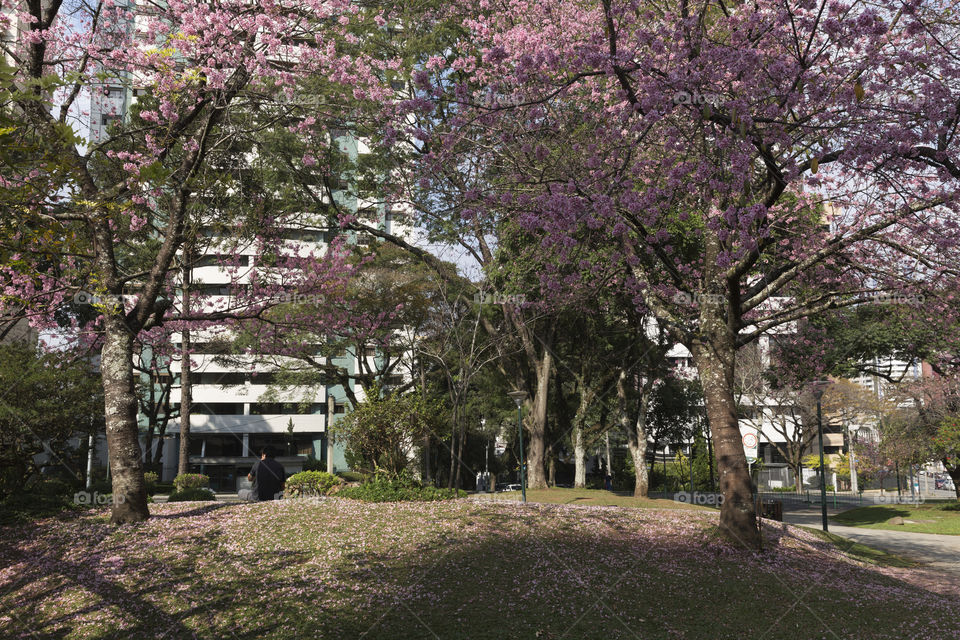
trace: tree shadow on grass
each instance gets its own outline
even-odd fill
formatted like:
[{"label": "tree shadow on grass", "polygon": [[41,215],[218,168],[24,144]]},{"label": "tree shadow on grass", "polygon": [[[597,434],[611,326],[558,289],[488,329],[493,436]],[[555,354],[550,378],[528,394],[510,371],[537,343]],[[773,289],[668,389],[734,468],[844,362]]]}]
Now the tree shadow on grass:
[{"label": "tree shadow on grass", "polygon": [[885,523],[892,518],[897,516],[905,518],[910,517],[910,511],[894,506],[872,506],[868,507],[860,507],[840,513],[831,518],[841,524],[852,526],[859,526]]},{"label": "tree shadow on grass", "polygon": [[168,520],[192,517],[208,514],[223,508],[238,505],[229,503],[220,503],[203,503],[203,506],[199,506],[195,508],[184,511],[174,513],[166,514],[161,513],[151,514],[151,519]]},{"label": "tree shadow on grass", "polygon": [[[960,633],[960,625],[927,593],[816,550],[817,541],[792,546],[792,531],[768,531],[769,549],[761,554],[737,549],[704,533],[710,518],[685,521],[677,516],[579,508],[484,508],[460,512],[437,507],[414,525],[420,537],[385,526],[389,538],[378,544],[361,543],[363,522],[338,532],[335,540],[283,535],[298,523],[307,532],[324,527],[324,509],[338,509],[331,503],[297,521],[277,521],[277,534],[259,547],[221,528],[203,529],[203,535],[167,539],[146,552],[131,547],[153,545],[154,539],[134,529],[129,536],[108,539],[115,529],[104,527],[100,536],[87,539],[89,560],[53,546],[25,558],[24,574],[0,600],[3,608],[16,607],[18,619],[32,623],[35,637],[58,638],[70,633],[90,638],[300,638],[538,638],[809,637],[896,637],[915,618],[946,620],[939,635]],[[58,593],[71,586],[97,595],[98,601],[57,609]],[[96,619],[106,606],[124,620],[126,628],[97,630]],[[897,594],[888,600],[868,597],[886,591]],[[845,597],[854,585],[863,598]],[[378,507],[385,519],[391,512],[389,507]]]}]

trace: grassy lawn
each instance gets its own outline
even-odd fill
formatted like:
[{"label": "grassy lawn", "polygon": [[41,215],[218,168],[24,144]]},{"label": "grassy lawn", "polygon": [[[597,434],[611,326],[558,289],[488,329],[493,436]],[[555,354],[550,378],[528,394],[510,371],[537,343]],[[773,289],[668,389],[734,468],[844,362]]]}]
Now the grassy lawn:
[{"label": "grassy lawn", "polygon": [[[946,508],[957,504],[956,500],[945,502],[929,502],[917,505],[902,504],[888,505],[876,505],[856,508],[836,515],[832,519],[842,525],[923,533],[960,535],[960,510],[950,510]],[[890,524],[889,520],[895,517],[904,518],[904,524]]]},{"label": "grassy lawn", "polygon": [[[666,499],[655,499],[635,497],[631,495],[624,495],[604,490],[556,488],[546,489],[527,489],[527,502],[547,504],[562,504],[596,506],[611,506],[641,508],[678,509],[704,509],[705,507],[698,506]],[[482,497],[498,501],[519,501],[522,494],[518,491],[490,494]]]},{"label": "grassy lawn", "polygon": [[664,638],[828,638],[957,637],[960,633],[960,601],[912,586],[909,568],[859,562],[830,542],[798,528],[771,526],[766,529],[767,551],[761,554],[736,549],[714,535],[717,513],[709,510],[659,510],[459,500],[454,502],[373,504],[332,498],[239,505],[188,503],[150,505],[155,517],[137,526],[109,526],[104,509],[65,519],[49,519],[0,529],[0,638],[359,638]]}]

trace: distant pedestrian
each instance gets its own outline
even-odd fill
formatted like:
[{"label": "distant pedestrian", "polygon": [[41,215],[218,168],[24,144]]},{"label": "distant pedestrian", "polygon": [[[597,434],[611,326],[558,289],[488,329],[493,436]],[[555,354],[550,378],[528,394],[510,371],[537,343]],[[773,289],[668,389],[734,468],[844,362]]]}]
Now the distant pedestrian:
[{"label": "distant pedestrian", "polygon": [[612,491],[612,476],[606,473],[605,477],[605,481],[604,485],[606,490],[611,491]]},{"label": "distant pedestrian", "polygon": [[252,499],[263,501],[276,499],[282,495],[285,477],[283,466],[275,460],[276,453],[272,447],[266,446],[261,451],[261,459],[255,463],[247,477],[252,483],[251,491]]}]

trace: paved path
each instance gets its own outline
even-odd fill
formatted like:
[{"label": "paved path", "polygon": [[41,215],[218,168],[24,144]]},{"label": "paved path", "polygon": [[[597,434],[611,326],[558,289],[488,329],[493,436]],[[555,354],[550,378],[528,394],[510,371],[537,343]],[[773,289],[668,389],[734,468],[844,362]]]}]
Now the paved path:
[{"label": "paved path", "polygon": [[[828,521],[828,528],[830,532],[866,545],[928,564],[929,568],[947,574],[960,582],[960,536],[936,534],[927,534],[902,531],[843,526]],[[819,529],[822,525],[820,511],[797,511],[784,513],[784,520],[790,524],[797,524]]]}]

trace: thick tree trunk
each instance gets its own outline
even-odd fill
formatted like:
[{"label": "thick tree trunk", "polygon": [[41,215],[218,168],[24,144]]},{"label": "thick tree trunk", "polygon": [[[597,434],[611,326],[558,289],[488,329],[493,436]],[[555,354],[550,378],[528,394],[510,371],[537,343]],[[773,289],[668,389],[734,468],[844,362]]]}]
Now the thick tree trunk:
[{"label": "thick tree trunk", "polygon": [[556,476],[556,456],[551,447],[549,456],[548,475],[548,480],[549,486],[554,487],[556,484],[555,480]]},{"label": "thick tree trunk", "polygon": [[628,399],[626,389],[626,374],[622,371],[617,381],[618,407],[621,428],[627,437],[627,442],[635,470],[635,482],[634,495],[640,497],[647,497],[649,490],[649,474],[646,466],[647,436],[645,431],[649,394],[652,389],[652,381],[645,381],[641,386],[635,419],[628,410]]},{"label": "thick tree trunk", "polygon": [[138,438],[137,413],[137,402],[134,389],[133,359],[133,337],[125,325],[122,316],[104,314],[105,324],[105,336],[101,356],[101,370],[105,401],[105,421],[112,479],[113,505],[110,522],[115,523],[128,523],[146,520],[150,516],[143,478],[142,452]]},{"label": "thick tree trunk", "polygon": [[573,436],[574,444],[575,471],[574,488],[585,488],[585,477],[586,455],[581,425],[577,422],[574,427],[574,432]]},{"label": "thick tree trunk", "polygon": [[802,476],[801,469],[799,466],[793,469],[794,473],[795,483],[795,490],[797,494],[802,494]]},{"label": "thick tree trunk", "polygon": [[958,501],[960,501],[960,465],[951,466],[947,464],[947,460],[942,461],[946,469],[953,482],[956,496]]},{"label": "thick tree trunk", "polygon": [[537,384],[530,413],[527,418],[527,427],[529,435],[529,441],[527,459],[527,487],[535,489],[542,489],[547,487],[545,472],[545,439],[547,419],[547,405],[550,376],[553,364],[552,355],[549,349],[544,349],[542,357],[537,365]]},{"label": "thick tree trunk", "polygon": [[709,339],[697,339],[691,348],[703,388],[708,420],[713,436],[723,502],[720,515],[720,531],[734,543],[749,548],[758,548],[759,542],[753,496],[753,483],[749,473],[738,423],[733,389],[734,359],[735,348],[733,335],[728,327],[705,311],[704,333]]}]

